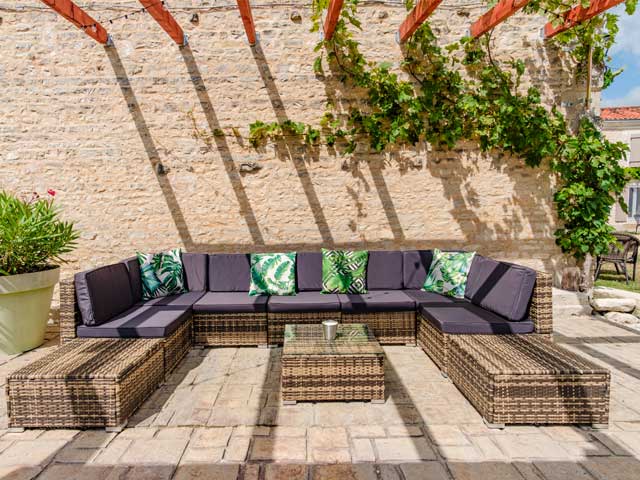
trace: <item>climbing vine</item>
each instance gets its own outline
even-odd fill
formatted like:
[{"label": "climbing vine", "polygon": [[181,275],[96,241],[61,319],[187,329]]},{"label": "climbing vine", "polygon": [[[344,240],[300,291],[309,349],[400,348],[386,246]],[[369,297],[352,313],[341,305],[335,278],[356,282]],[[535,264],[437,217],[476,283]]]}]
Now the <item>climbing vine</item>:
[{"label": "climbing vine", "polygon": [[[302,136],[311,147],[323,142],[347,155],[366,145],[378,153],[394,145],[416,145],[424,140],[437,148],[453,148],[461,139],[475,141],[483,151],[500,151],[522,158],[528,167],[536,167],[547,161],[559,180],[554,199],[561,226],[555,233],[557,245],[578,260],[605,252],[613,239],[608,221],[611,206],[617,201],[626,208],[621,194],[629,176],[619,164],[628,150],[624,144],[608,142],[589,118],[584,117],[573,134],[562,115],[556,108],[549,110],[542,104],[540,92],[534,87],[523,89],[524,61],[516,59],[500,63],[492,55],[490,34],[476,41],[468,38],[444,47],[439,46],[428,22],[424,23],[403,46],[404,59],[399,66],[406,75],[400,76],[395,65],[385,62],[378,64],[368,61],[361,52],[353,31],[361,28],[357,15],[358,0],[346,0],[333,37],[317,44],[314,72],[328,82],[336,82],[346,90],[363,93],[364,101],[355,102],[330,100],[318,127],[293,121],[271,122],[257,121],[250,125],[250,142],[255,148],[267,141],[277,141],[289,135]],[[607,51],[617,34],[616,15],[604,14],[558,36],[556,41],[570,51],[580,71],[584,70],[589,55],[593,64],[601,67],[605,87],[618,75],[606,69]],[[572,6],[559,0],[534,0],[525,8],[528,13],[544,13],[556,21]],[[322,13],[330,0],[313,0],[312,13],[313,31],[320,30]],[[627,13],[633,13],[637,0],[626,0]]]}]

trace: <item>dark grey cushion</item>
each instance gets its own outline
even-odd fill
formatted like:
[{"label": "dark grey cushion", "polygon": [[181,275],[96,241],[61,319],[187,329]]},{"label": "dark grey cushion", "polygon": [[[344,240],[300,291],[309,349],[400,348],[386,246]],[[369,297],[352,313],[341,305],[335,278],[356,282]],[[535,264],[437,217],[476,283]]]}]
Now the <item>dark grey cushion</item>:
[{"label": "dark grey cushion", "polygon": [[426,279],[433,258],[433,254],[431,250],[411,250],[402,252],[403,258],[403,287],[406,289],[415,289],[417,290],[422,288]]},{"label": "dark grey cushion", "polygon": [[182,261],[184,270],[184,274],[186,279],[188,290],[192,292],[201,291],[207,291],[207,285],[208,255],[199,253],[181,253]]},{"label": "dark grey cushion", "polygon": [[403,288],[403,259],[402,252],[398,251],[370,251],[367,266],[367,286],[368,290],[399,290]]},{"label": "dark grey cushion", "polygon": [[82,325],[77,327],[77,337],[92,338],[166,338],[176,331],[181,324],[188,319],[191,314],[191,309],[187,307],[181,307],[136,306],[128,310],[109,321],[97,326],[88,326]]},{"label": "dark grey cushion", "polygon": [[209,291],[228,292],[248,292],[250,285],[250,258],[248,254],[211,254],[209,257],[209,274],[208,278],[209,282]]},{"label": "dark grey cushion", "polygon": [[529,320],[514,322],[501,317],[468,302],[461,302],[449,305],[422,305],[419,309],[422,316],[437,329],[447,334],[525,334],[534,332],[534,323]]},{"label": "dark grey cushion", "polygon": [[266,307],[268,296],[249,296],[247,292],[208,292],[193,305],[194,312],[211,313],[261,313],[266,312]]},{"label": "dark grey cushion", "polygon": [[527,317],[528,308],[536,279],[536,272],[530,268],[505,262],[500,262],[477,254],[473,260],[469,272],[464,296],[473,303],[513,321],[520,321]]},{"label": "dark grey cushion", "polygon": [[296,258],[296,270],[298,291],[322,291],[322,254],[319,252],[298,252]]},{"label": "dark grey cushion", "polygon": [[133,306],[134,302],[127,268],[124,263],[118,263],[101,267],[88,271],[77,273],[74,278],[77,301],[84,325],[98,325],[109,320]]},{"label": "dark grey cushion", "polygon": [[337,294],[323,294],[319,292],[311,291],[300,292],[293,296],[270,296],[266,309],[270,312],[291,313],[296,313],[328,311],[340,312],[340,303]]},{"label": "dark grey cushion", "polygon": [[199,291],[197,292],[188,292],[181,294],[155,298],[149,300],[136,303],[136,305],[155,306],[167,306],[190,307],[200,299],[206,292]]},{"label": "dark grey cushion", "polygon": [[405,290],[407,289],[401,291],[414,300],[418,305],[425,304],[433,305],[434,304],[450,304],[463,301],[465,300],[439,294],[432,292],[428,292],[421,290]]},{"label": "dark grey cushion", "polygon": [[143,292],[142,288],[141,273],[139,262],[137,257],[131,257],[122,261],[128,269],[129,276],[133,298],[134,303],[141,301]]},{"label": "dark grey cushion", "polygon": [[338,294],[342,312],[349,313],[357,313],[405,311],[415,310],[416,306],[416,302],[410,297],[401,291],[395,290],[383,290],[379,291],[370,291],[366,294]]}]

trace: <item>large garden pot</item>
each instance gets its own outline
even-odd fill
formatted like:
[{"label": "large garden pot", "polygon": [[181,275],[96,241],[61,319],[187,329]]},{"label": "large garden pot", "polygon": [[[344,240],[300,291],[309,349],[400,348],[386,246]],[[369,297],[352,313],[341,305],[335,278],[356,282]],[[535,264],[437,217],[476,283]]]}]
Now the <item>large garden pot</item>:
[{"label": "large garden pot", "polygon": [[55,267],[44,271],[8,276],[0,276],[0,351],[6,354],[15,354],[30,350],[37,347],[43,343],[55,284],[59,281],[60,267]]}]

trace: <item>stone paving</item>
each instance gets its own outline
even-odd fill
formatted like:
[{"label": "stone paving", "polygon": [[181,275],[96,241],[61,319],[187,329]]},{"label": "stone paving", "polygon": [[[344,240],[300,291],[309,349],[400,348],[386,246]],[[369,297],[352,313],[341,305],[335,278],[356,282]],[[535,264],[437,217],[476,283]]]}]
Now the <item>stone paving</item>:
[{"label": "stone paving", "polygon": [[[572,306],[572,295],[556,292],[556,341],[612,370],[611,422],[608,431],[562,426],[544,427],[520,426],[489,430],[475,410],[420,349],[408,347],[385,347],[387,401],[383,404],[353,403],[303,403],[282,407],[279,394],[280,349],[236,348],[192,350],[169,380],[143,406],[119,435],[99,430],[28,430],[20,434],[6,431],[6,404],[0,401],[0,478],[19,479],[139,479],[304,479],[405,480],[424,479],[613,480],[640,479],[640,334],[586,314]],[[0,378],[4,384],[7,374],[55,347],[56,339],[52,339],[42,348],[17,357],[2,359]]]}]

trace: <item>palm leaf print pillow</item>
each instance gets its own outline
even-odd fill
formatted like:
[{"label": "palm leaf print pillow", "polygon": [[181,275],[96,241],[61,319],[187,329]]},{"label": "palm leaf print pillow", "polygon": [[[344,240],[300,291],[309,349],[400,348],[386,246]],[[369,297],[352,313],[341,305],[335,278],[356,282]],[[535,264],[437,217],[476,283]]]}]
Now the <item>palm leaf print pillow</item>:
[{"label": "palm leaf print pillow", "polygon": [[322,293],[339,293],[360,294],[367,293],[366,278],[366,272],[368,261],[368,251],[347,251],[322,249]]},{"label": "palm leaf print pillow", "polygon": [[250,270],[251,278],[249,295],[253,296],[258,295],[296,295],[296,290],[295,273],[296,253],[283,253],[251,254],[250,261],[251,266]]},{"label": "palm leaf print pillow", "polygon": [[422,289],[426,291],[443,294],[449,296],[459,298],[464,298],[465,291],[468,273],[475,252],[443,252],[438,249],[434,249],[432,262],[426,279]]},{"label": "palm leaf print pillow", "polygon": [[184,278],[184,269],[183,267],[180,247],[169,251],[155,254],[136,253],[140,267],[142,284],[142,300],[148,300],[154,298],[183,293],[187,291]]}]

